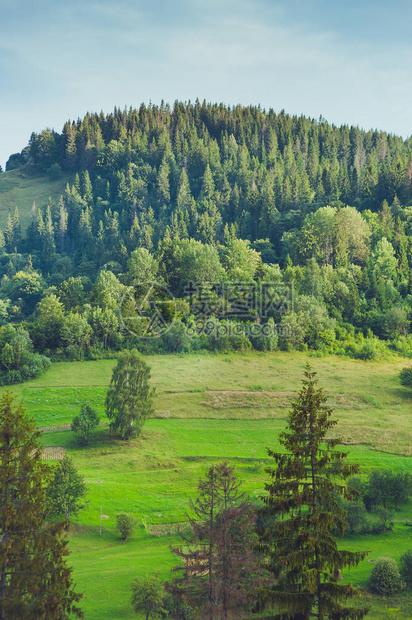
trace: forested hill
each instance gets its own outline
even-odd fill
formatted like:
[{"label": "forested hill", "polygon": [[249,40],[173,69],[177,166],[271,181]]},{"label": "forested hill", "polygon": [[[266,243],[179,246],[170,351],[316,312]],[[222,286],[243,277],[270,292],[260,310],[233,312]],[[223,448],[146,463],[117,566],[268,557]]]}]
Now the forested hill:
[{"label": "forested hill", "polygon": [[[278,342],[282,348],[311,348],[373,359],[383,349],[376,336],[404,354],[412,354],[412,336],[408,335],[412,311],[412,141],[378,131],[365,132],[356,127],[336,127],[325,122],[256,108],[195,103],[141,107],[137,110],[116,110],[110,115],[87,114],[83,120],[66,123],[61,134],[47,129],[31,136],[28,147],[10,157],[3,178],[17,174],[44,181],[48,175],[53,190],[67,184],[61,195],[45,204],[33,204],[28,230],[22,230],[18,208],[11,211],[0,237],[0,322],[24,326],[27,347],[31,336],[37,351],[52,355],[100,355],[99,351],[128,345],[129,336],[122,330],[115,312],[127,287],[140,280],[158,280],[180,299],[173,330],[153,347],[179,351],[194,348],[274,348],[278,340],[246,337],[247,321],[260,325],[280,317],[260,315],[256,307],[247,320],[232,309],[231,320],[238,321],[244,337],[223,340],[192,333],[193,316],[183,294],[183,284],[192,281],[294,284],[295,308],[282,318],[291,336]],[[0,371],[14,372],[17,362],[10,359],[16,333],[0,328]],[[225,320],[217,305],[213,320]]]},{"label": "forested hill", "polygon": [[252,240],[267,238],[274,244],[278,260],[284,259],[290,248],[282,248],[281,239],[285,232],[300,227],[306,214],[323,205],[351,205],[363,210],[378,211],[384,201],[408,205],[412,197],[412,141],[377,131],[364,132],[355,127],[336,127],[324,121],[267,112],[255,107],[228,107],[197,102],[193,105],[177,103],[173,106],[141,106],[138,110],[116,111],[108,115],[87,114],[83,120],[66,123],[61,134],[48,130],[31,136],[29,144],[21,154],[10,157],[8,168],[25,163],[55,178],[67,172],[79,172],[80,179],[54,210],[53,225],[61,228],[60,213],[67,212],[69,229],[61,235],[60,248],[84,246],[84,238],[105,235],[110,245],[116,226],[125,248],[135,247],[136,241],[155,248],[167,225],[182,237],[189,236],[206,243],[224,242],[225,224],[239,237]]}]

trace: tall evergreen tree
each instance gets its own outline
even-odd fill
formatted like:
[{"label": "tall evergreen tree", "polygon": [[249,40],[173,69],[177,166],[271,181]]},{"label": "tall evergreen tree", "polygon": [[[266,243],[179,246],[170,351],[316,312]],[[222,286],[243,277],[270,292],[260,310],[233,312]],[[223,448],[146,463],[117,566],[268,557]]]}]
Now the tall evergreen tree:
[{"label": "tall evergreen tree", "polygon": [[41,461],[40,433],[36,430],[34,422],[27,417],[21,406],[14,406],[12,394],[6,392],[0,400],[0,611],[0,620],[37,620],[42,617],[51,620],[61,620],[67,613],[83,619],[83,615],[77,604],[81,597],[74,592],[71,571],[66,565],[64,557],[68,555],[63,524],[50,523],[46,521],[50,508],[47,493],[51,480],[51,472]]},{"label": "tall evergreen tree", "polygon": [[287,452],[281,453],[268,450],[269,455],[276,461],[276,468],[267,470],[273,480],[265,485],[264,507],[260,510],[261,522],[258,530],[260,550],[267,559],[267,567],[274,577],[270,587],[260,589],[258,596],[258,606],[274,608],[273,620],[319,620],[362,619],[369,610],[358,606],[349,607],[344,604],[356,592],[350,584],[337,584],[341,569],[355,566],[365,557],[366,553],[345,551],[338,548],[333,532],[343,533],[345,528],[345,512],[338,503],[338,496],[352,500],[351,491],[344,484],[338,483],[337,478],[344,479],[358,472],[358,466],[345,463],[347,454],[334,449],[340,440],[330,437],[329,433],[336,423],[331,418],[332,410],[326,405],[327,399],[322,389],[317,387],[316,373],[307,364],[304,376],[303,385],[293,405],[288,421],[287,430],[280,435],[280,442]]}]

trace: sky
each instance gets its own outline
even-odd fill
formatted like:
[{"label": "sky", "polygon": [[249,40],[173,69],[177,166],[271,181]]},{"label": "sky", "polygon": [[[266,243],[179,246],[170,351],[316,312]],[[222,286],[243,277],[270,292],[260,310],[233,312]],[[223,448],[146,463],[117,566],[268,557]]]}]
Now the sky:
[{"label": "sky", "polygon": [[412,133],[412,40],[410,34],[412,3],[408,0],[339,0],[99,0],[0,0],[0,164],[4,168],[8,157],[26,146],[31,134],[50,126],[60,133],[66,120],[76,120],[87,112],[111,112],[114,107],[137,107],[142,103],[204,100],[228,104],[259,104],[264,108],[317,118],[321,115],[331,123],[355,125],[365,129],[379,129],[409,137]]}]

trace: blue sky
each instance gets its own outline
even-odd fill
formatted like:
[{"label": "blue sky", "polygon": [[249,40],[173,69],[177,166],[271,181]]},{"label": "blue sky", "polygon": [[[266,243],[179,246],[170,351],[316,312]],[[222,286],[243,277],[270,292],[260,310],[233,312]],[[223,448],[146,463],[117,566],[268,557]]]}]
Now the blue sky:
[{"label": "blue sky", "polygon": [[253,104],[317,118],[321,115],[334,124],[354,124],[367,129],[378,128],[408,137],[412,132],[412,40],[411,34],[412,4],[407,0],[393,0],[392,4],[378,0],[252,0],[110,0],[0,0],[0,163],[3,167],[9,155],[22,149],[27,143],[32,131],[39,131],[49,126],[60,132],[66,120],[81,117],[88,111],[111,112],[114,106],[138,106],[142,102],[204,99],[215,102]]}]

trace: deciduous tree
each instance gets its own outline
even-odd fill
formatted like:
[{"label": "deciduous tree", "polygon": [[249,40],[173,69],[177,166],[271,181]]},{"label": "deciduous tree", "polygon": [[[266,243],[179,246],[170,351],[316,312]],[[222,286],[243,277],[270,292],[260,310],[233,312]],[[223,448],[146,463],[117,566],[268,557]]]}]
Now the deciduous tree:
[{"label": "deciduous tree", "polygon": [[68,522],[72,515],[76,515],[81,508],[85,505],[86,484],[82,475],[77,470],[71,457],[66,455],[57,465],[55,469],[53,483],[50,488],[49,493],[53,512],[64,517]]},{"label": "deciduous tree", "polygon": [[137,349],[129,351],[124,351],[119,355],[118,362],[113,371],[110,387],[107,394],[105,403],[107,415],[110,421],[110,425],[113,430],[118,431],[124,440],[140,434],[144,423],[153,413],[152,398],[155,390],[150,387],[150,369]]}]

